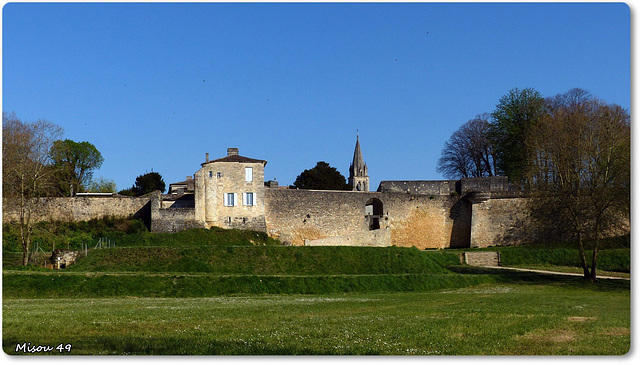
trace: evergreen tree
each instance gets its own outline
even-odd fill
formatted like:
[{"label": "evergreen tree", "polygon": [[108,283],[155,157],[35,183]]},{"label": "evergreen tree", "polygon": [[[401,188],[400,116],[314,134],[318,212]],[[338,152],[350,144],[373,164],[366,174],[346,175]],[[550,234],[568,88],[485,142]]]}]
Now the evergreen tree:
[{"label": "evergreen tree", "polygon": [[327,163],[323,161],[319,161],[314,168],[303,171],[296,179],[293,185],[294,188],[303,189],[328,190],[351,190],[350,186],[347,184],[346,179],[336,168],[332,167]]}]

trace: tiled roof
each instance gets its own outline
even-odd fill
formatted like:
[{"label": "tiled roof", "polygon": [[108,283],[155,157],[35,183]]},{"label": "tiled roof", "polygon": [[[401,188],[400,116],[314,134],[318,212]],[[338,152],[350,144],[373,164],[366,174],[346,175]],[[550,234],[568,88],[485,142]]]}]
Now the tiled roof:
[{"label": "tiled roof", "polygon": [[205,164],[217,162],[228,162],[249,163],[261,163],[266,166],[267,161],[263,160],[254,159],[238,155],[231,155],[233,156],[228,156],[214,160],[213,160],[203,163],[203,165]]}]

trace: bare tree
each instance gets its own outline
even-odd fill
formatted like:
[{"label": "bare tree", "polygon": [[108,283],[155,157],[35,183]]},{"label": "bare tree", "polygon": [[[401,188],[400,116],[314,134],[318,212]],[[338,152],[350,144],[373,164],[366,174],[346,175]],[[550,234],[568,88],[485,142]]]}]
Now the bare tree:
[{"label": "bare tree", "polygon": [[54,170],[49,166],[50,158],[50,150],[54,141],[62,135],[62,128],[50,122],[42,120],[31,123],[24,123],[17,118],[14,113],[10,114],[3,113],[3,144],[2,148],[3,156],[3,204],[12,204],[18,207],[21,242],[23,253],[22,265],[27,265],[29,260],[30,252],[32,225],[32,215],[37,199],[43,195],[45,191],[51,187]]},{"label": "bare tree", "polygon": [[437,170],[445,176],[451,178],[479,177],[496,175],[496,163],[493,148],[487,137],[487,133],[489,124],[487,114],[477,116],[460,127],[445,144],[441,157],[438,162]]},{"label": "bare tree", "polygon": [[[585,279],[596,281],[596,276],[599,242],[603,236],[628,222],[630,205],[630,118],[628,112],[619,106],[606,104],[591,97],[583,90],[576,89],[551,99],[549,111],[534,128],[528,140],[528,146],[532,159],[528,175],[533,184],[532,216],[542,228],[550,228],[560,234],[570,234],[577,242]],[[586,251],[589,247],[593,250],[591,263],[587,262]],[[587,241],[593,242],[591,247],[585,246]],[[563,233],[561,227],[567,228]]]}]

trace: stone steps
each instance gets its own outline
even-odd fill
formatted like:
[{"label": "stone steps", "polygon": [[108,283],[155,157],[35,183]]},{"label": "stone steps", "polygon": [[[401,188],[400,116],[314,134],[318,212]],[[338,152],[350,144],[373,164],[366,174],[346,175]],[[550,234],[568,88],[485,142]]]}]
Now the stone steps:
[{"label": "stone steps", "polygon": [[473,266],[500,266],[500,257],[499,252],[490,252],[463,252],[463,263]]}]

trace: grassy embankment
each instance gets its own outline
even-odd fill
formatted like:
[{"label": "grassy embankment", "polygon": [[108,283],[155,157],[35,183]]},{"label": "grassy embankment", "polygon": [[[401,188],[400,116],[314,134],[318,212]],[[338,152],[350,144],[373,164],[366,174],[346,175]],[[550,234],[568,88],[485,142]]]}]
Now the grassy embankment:
[{"label": "grassy embankment", "polygon": [[[173,235],[155,235],[143,231],[120,235],[115,248],[90,250],[89,256],[63,271],[18,270],[6,254],[3,275],[3,350],[14,355],[17,344],[28,342],[39,345],[72,344],[71,354],[436,354],[460,355],[531,354],[543,355],[574,354],[625,354],[630,348],[630,310],[629,281],[602,280],[592,285],[577,278],[486,270],[459,264],[458,251],[420,251],[412,248],[304,247],[282,247],[260,234],[248,232],[196,230]],[[526,248],[503,248],[503,260],[524,260]]]},{"label": "grassy embankment", "polygon": [[[413,248],[315,247],[285,247],[262,233],[216,229],[209,230],[199,229],[170,234],[154,234],[137,229],[135,223],[122,223],[100,220],[66,227],[44,226],[40,236],[45,237],[53,232],[66,237],[57,241],[78,242],[73,238],[90,233],[93,238],[107,236],[115,243],[115,247],[89,250],[89,254],[67,269],[53,272],[43,269],[24,272],[16,265],[18,254],[14,255],[13,266],[9,257],[5,261],[3,280],[3,295],[8,298],[141,296],[156,297],[187,297],[245,293],[287,293],[318,294],[352,292],[420,291],[447,288],[457,288],[496,280],[491,275],[473,276],[455,274],[444,266],[459,264],[458,255],[441,253],[430,255]],[[134,232],[122,234],[118,227],[134,227]]]}]

